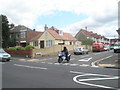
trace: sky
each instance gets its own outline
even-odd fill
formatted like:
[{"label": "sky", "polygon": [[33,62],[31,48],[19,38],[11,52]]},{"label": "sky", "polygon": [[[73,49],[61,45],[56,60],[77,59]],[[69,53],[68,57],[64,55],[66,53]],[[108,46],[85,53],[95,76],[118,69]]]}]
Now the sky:
[{"label": "sky", "polygon": [[118,4],[119,0],[0,0],[0,14],[6,15],[10,23],[14,23],[16,25],[24,25],[32,29],[36,29],[38,31],[44,31],[44,27],[46,23],[48,27],[49,28],[53,26],[58,29],[63,30],[63,32],[67,32],[72,34],[74,37],[80,30],[81,29],[85,29],[86,26],[88,30],[88,31],[92,31],[95,33],[97,33],[104,36],[108,38],[113,38],[118,37],[118,33],[115,31],[118,30]]}]

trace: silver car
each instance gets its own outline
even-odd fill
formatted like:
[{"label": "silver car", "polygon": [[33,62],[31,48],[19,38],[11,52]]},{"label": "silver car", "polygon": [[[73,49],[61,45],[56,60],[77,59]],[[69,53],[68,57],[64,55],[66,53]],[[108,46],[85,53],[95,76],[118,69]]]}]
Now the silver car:
[{"label": "silver car", "polygon": [[6,52],[2,49],[0,49],[0,61],[9,61],[11,57],[11,55]]},{"label": "silver car", "polygon": [[74,50],[74,54],[88,54],[89,51],[87,51],[89,50],[83,47],[76,47]]}]

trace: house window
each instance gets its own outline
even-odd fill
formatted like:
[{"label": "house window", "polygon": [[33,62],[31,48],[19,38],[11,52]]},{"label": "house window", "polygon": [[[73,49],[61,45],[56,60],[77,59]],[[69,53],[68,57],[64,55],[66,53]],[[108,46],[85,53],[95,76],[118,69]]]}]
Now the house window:
[{"label": "house window", "polygon": [[59,35],[63,35],[63,31],[61,30],[59,30]]},{"label": "house window", "polygon": [[46,47],[48,47],[52,46],[53,42],[52,40],[47,40],[46,43]]},{"label": "house window", "polygon": [[33,44],[33,46],[38,46],[38,41],[34,41]]},{"label": "house window", "polygon": [[19,34],[16,34],[16,39],[20,38],[19,37]]},{"label": "house window", "polygon": [[72,45],[72,42],[70,42],[70,45]]},{"label": "house window", "polygon": [[21,38],[25,38],[26,36],[26,32],[21,32]]}]

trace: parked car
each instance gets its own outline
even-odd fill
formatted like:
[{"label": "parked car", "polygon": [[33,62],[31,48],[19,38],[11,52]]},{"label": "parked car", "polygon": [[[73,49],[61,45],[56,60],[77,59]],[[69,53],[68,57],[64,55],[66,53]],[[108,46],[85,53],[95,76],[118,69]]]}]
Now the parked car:
[{"label": "parked car", "polygon": [[120,42],[116,42],[114,46],[114,53],[120,53]]},{"label": "parked car", "polygon": [[104,44],[102,43],[93,43],[92,48],[93,53],[94,52],[99,52],[97,51],[101,52],[99,51],[104,51]]},{"label": "parked car", "polygon": [[114,46],[110,46],[110,50],[113,50],[114,48]]},{"label": "parked car", "polygon": [[11,55],[6,52],[2,49],[0,49],[0,61],[10,61]]},{"label": "parked car", "polygon": [[83,47],[76,47],[74,50],[74,52],[75,56],[77,54],[88,54],[89,51],[87,51],[89,50]]},{"label": "parked car", "polygon": [[110,46],[106,45],[104,47],[104,51],[109,51],[110,50]]}]

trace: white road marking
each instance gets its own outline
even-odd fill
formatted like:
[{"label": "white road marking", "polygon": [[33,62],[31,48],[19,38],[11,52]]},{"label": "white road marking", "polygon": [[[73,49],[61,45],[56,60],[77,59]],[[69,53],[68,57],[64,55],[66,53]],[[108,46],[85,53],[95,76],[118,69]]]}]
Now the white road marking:
[{"label": "white road marking", "polygon": [[[86,75],[90,74],[89,75],[99,76],[112,77],[113,77],[115,76],[113,76],[109,75],[98,74],[88,73],[87,73],[74,71],[70,71],[70,73],[79,74],[88,74]],[[119,79],[120,77],[116,76],[115,77],[118,77]]]},{"label": "white road marking", "polygon": [[56,65],[60,65],[60,63],[53,63]]},{"label": "white road marking", "polygon": [[[89,74],[88,75],[86,74],[86,75],[78,75],[74,77],[73,79],[76,82],[80,84],[89,85],[90,86],[100,87],[100,88],[112,88],[112,89],[117,89],[113,87],[105,86],[104,85],[96,85],[96,84],[86,83],[86,82],[83,82],[83,81],[87,81],[87,79],[82,79],[81,80],[79,79],[79,80],[77,80],[78,77],[82,77],[82,76],[89,76]],[[118,79],[117,77],[109,78],[109,79]],[[98,78],[96,78],[96,80],[98,80]],[[88,81],[90,81],[90,79],[88,79]],[[105,78],[103,80],[105,80]],[[92,78],[91,80],[93,80]],[[108,79],[108,78],[107,78]],[[95,79],[94,79],[95,80]],[[82,81],[82,82],[81,82]]]},{"label": "white road marking", "polygon": [[87,64],[83,64],[79,66],[85,66],[86,67],[90,65]]},{"label": "white road marking", "polygon": [[68,64],[71,66],[77,66],[79,64]]},{"label": "white road marking", "polygon": [[76,58],[72,58],[72,59],[69,60],[71,61],[75,59]]},{"label": "white road marking", "polygon": [[78,61],[82,61],[87,62],[91,60],[92,58],[91,56],[90,58],[86,58],[78,60]]},{"label": "white road marking", "polygon": [[48,62],[48,64],[54,64],[49,62]]},{"label": "white road marking", "polygon": [[94,65],[98,62],[99,62],[112,57],[114,55],[110,55],[110,56],[97,60],[91,63],[91,67],[92,65],[93,67],[97,65]]},{"label": "white road marking", "polygon": [[[70,73],[71,73],[84,74],[82,75],[78,75],[73,78],[73,81],[77,82],[77,83],[86,85],[98,87],[103,88],[107,88],[118,89],[116,88],[102,85],[98,85],[84,82],[85,81],[89,81],[102,80],[108,80],[115,79],[119,79],[120,77],[116,76],[105,75],[97,74],[86,73],[73,71],[70,71]],[[86,78],[82,79],[76,79],[84,76],[90,76],[93,75],[93,78],[92,78],[88,79],[88,77],[85,79]],[[96,76],[103,76],[107,78],[94,78]]]},{"label": "white road marking", "polygon": [[69,63],[64,63],[66,64],[61,64],[64,65],[69,65]]},{"label": "white road marking", "polygon": [[42,62],[40,63],[44,63],[46,62]]},{"label": "white road marking", "polygon": [[118,79],[118,77],[113,77],[111,78],[98,78],[86,79],[79,79],[79,81],[88,81],[101,80],[107,80],[111,79],[109,80],[114,79]]},{"label": "white road marking", "polygon": [[46,70],[48,68],[38,67],[30,66],[17,64],[14,64],[15,66],[24,67],[36,69],[41,69]]},{"label": "white road marking", "polygon": [[92,55],[98,55],[102,53],[100,53],[95,53]]}]

